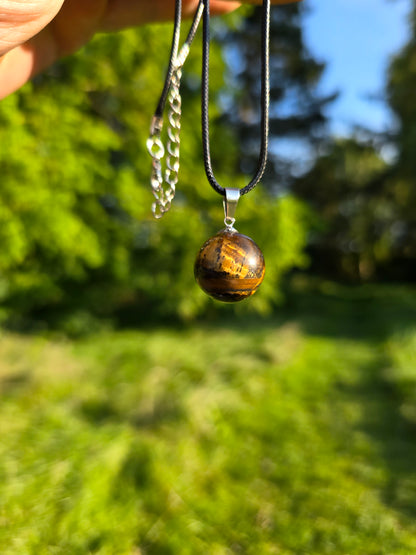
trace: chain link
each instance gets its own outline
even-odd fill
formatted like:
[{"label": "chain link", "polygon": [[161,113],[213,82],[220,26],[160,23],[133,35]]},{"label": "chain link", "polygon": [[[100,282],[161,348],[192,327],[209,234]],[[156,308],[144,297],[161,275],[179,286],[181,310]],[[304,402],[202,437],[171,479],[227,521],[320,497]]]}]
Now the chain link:
[{"label": "chain link", "polygon": [[[151,124],[150,135],[147,141],[147,149],[152,159],[152,168],[150,182],[155,201],[152,205],[152,213],[155,218],[160,219],[169,209],[176,192],[180,163],[180,138],[182,101],[180,93],[180,87],[182,75],[182,69],[190,50],[190,46],[193,40],[204,10],[204,2],[200,0],[190,31],[187,38],[179,52],[174,53],[172,62],[173,68],[170,81],[167,101],[169,105],[166,150],[161,137],[163,122],[162,113],[165,101],[163,92],[160,101],[162,108],[157,110]],[[166,155],[164,172],[162,162]]]},{"label": "chain link", "polygon": [[[147,142],[148,151],[152,158],[151,186],[153,194],[156,200],[152,205],[152,213],[155,218],[159,219],[169,210],[176,191],[180,164],[180,141],[181,119],[181,110],[182,102],[180,92],[180,85],[182,74],[181,66],[177,66],[173,71],[168,98],[168,102],[169,106],[166,151],[161,138],[161,134],[163,122],[160,118],[152,122],[152,127],[151,134]],[[166,153],[166,168],[163,177],[162,161],[165,157]]]},{"label": "chain link", "polygon": [[169,104],[169,110],[168,117],[169,125],[168,130],[167,151],[168,153],[166,162],[167,168],[165,172],[165,181],[168,185],[167,193],[169,197],[169,202],[171,202],[175,194],[179,171],[180,163],[180,140],[181,118],[181,109],[182,103],[180,93],[180,84],[182,72],[179,67],[172,75],[172,82],[168,100]]}]

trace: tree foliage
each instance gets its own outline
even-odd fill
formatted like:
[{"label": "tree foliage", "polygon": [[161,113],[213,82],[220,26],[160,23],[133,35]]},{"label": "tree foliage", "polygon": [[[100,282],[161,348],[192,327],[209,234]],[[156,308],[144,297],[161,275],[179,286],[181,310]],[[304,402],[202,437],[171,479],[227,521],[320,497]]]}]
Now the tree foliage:
[{"label": "tree foliage", "polygon": [[[201,244],[222,226],[222,206],[220,198],[207,186],[201,162],[199,111],[199,59],[197,46],[187,65],[182,89],[184,109],[179,190],[172,211],[159,222],[152,221],[150,210],[152,199],[149,186],[150,160],[145,149],[150,120],[162,83],[169,50],[169,27],[155,26],[96,38],[77,55],[58,63],[48,72],[0,104],[1,171],[0,212],[2,250],[0,256],[0,291],[5,316],[54,307],[59,310],[69,308],[109,316],[120,310],[128,310],[140,318],[170,314],[189,319],[213,304],[193,283],[193,260]],[[239,231],[251,234],[264,250],[267,261],[267,279],[262,291],[240,310],[268,310],[279,296],[279,282],[282,274],[293,266],[304,264],[303,248],[311,214],[303,204],[290,197],[272,201],[260,190],[239,209]],[[239,185],[244,178],[234,175],[237,142],[235,132],[230,128],[216,132],[214,127],[213,139],[222,159],[219,179]],[[220,49],[214,46],[211,60],[212,114],[214,120],[221,116],[216,100],[223,84],[224,65]]]},{"label": "tree foliage", "polygon": [[[297,173],[305,163],[305,158],[313,157],[316,148],[327,135],[325,108],[337,95],[322,96],[318,90],[318,85],[326,65],[315,59],[304,42],[304,7],[299,3],[277,6],[271,12],[270,55],[270,136],[269,163],[264,181],[269,190],[274,191],[289,187],[293,180],[293,173]],[[253,173],[258,159],[260,132],[260,112],[261,98],[260,73],[261,47],[260,34],[262,15],[262,10],[259,6],[240,20],[238,28],[233,32],[226,34],[223,41],[227,47],[229,63],[235,67],[233,72],[235,91],[234,101],[230,103],[228,119],[237,130],[240,141],[240,155],[237,159],[240,170]],[[295,156],[295,151],[302,152],[301,156]]]},{"label": "tree foliage", "polygon": [[320,228],[311,239],[310,250],[313,260],[313,269],[336,278],[342,277],[354,280],[366,280],[374,277],[377,266],[388,260],[391,255],[393,235],[392,229],[395,224],[395,217],[389,190],[390,183],[385,179],[389,169],[387,164],[379,155],[373,145],[363,143],[355,137],[334,141],[324,154],[319,157],[310,171],[298,179],[294,185],[294,191],[302,198],[309,201],[322,220]]},{"label": "tree foliage", "polygon": [[414,184],[414,177],[416,173],[416,106],[414,101],[416,56],[416,37],[415,33],[416,3],[413,3],[412,19],[413,25],[410,40],[391,62],[386,78],[386,99],[396,118],[396,125],[385,134],[377,134],[362,130],[357,135],[344,140],[335,140],[317,160],[310,172],[296,181],[294,189],[303,199],[309,201],[319,212],[324,223],[322,233],[315,236],[310,252],[314,254],[314,266],[319,272],[329,273],[333,276],[357,280],[384,279],[414,280],[416,252],[416,218],[414,208],[416,204],[416,190]]},{"label": "tree foliage", "polygon": [[416,64],[416,2],[413,2],[411,14],[411,35],[409,41],[393,60],[389,69],[387,91],[389,103],[398,121],[398,131],[395,138],[395,144],[398,154],[397,160],[394,169],[394,197],[397,209],[397,221],[400,228],[400,249],[399,254],[400,258],[406,261],[408,266],[413,265],[416,257],[416,217],[414,209],[416,202],[416,190],[414,185],[416,170],[415,150],[416,146],[416,109],[414,99],[414,92],[416,84],[415,70]]}]

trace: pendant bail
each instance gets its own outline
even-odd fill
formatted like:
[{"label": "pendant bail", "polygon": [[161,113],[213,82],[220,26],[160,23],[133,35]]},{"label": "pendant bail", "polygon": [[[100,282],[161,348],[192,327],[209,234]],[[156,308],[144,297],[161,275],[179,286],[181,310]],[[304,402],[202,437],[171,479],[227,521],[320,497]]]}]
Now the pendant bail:
[{"label": "pendant bail", "polygon": [[232,229],[235,222],[235,214],[239,198],[240,198],[240,190],[237,188],[225,188],[225,197],[223,202],[224,206],[224,211],[225,217],[224,222],[228,229]]}]

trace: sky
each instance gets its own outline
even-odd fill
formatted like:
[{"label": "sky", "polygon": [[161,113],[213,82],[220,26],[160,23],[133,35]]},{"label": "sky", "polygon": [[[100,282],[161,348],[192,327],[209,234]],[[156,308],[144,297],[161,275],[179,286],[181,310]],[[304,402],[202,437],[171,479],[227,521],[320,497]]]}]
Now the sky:
[{"label": "sky", "polygon": [[409,36],[408,16],[411,0],[304,0],[311,12],[306,16],[305,38],[312,55],[319,60],[328,62],[319,90],[330,93],[339,90],[341,93],[340,97],[327,112],[331,119],[331,128],[335,134],[348,134],[356,123],[377,131],[385,129],[392,123],[392,116],[384,104],[368,97],[382,92],[389,58],[403,46]]}]

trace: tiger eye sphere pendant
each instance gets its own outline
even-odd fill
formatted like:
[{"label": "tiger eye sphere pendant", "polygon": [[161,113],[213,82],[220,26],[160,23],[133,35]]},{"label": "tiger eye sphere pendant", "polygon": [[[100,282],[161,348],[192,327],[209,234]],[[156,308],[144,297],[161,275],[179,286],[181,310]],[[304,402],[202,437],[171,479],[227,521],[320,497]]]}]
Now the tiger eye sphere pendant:
[{"label": "tiger eye sphere pendant", "polygon": [[263,255],[260,249],[252,239],[240,233],[234,229],[236,207],[240,196],[240,190],[230,188],[225,191],[224,207],[226,228],[222,230],[205,242],[198,253],[194,267],[195,278],[200,287],[211,297],[224,302],[235,302],[240,301],[254,294],[262,283],[265,272],[265,264]]},{"label": "tiger eye sphere pendant", "polygon": [[215,299],[225,302],[233,302],[240,301],[252,295],[256,292],[263,280],[265,272],[265,265],[263,255],[260,249],[252,239],[238,232],[232,228],[225,228],[209,239],[201,248],[195,261],[194,272],[197,283],[206,293]]}]

